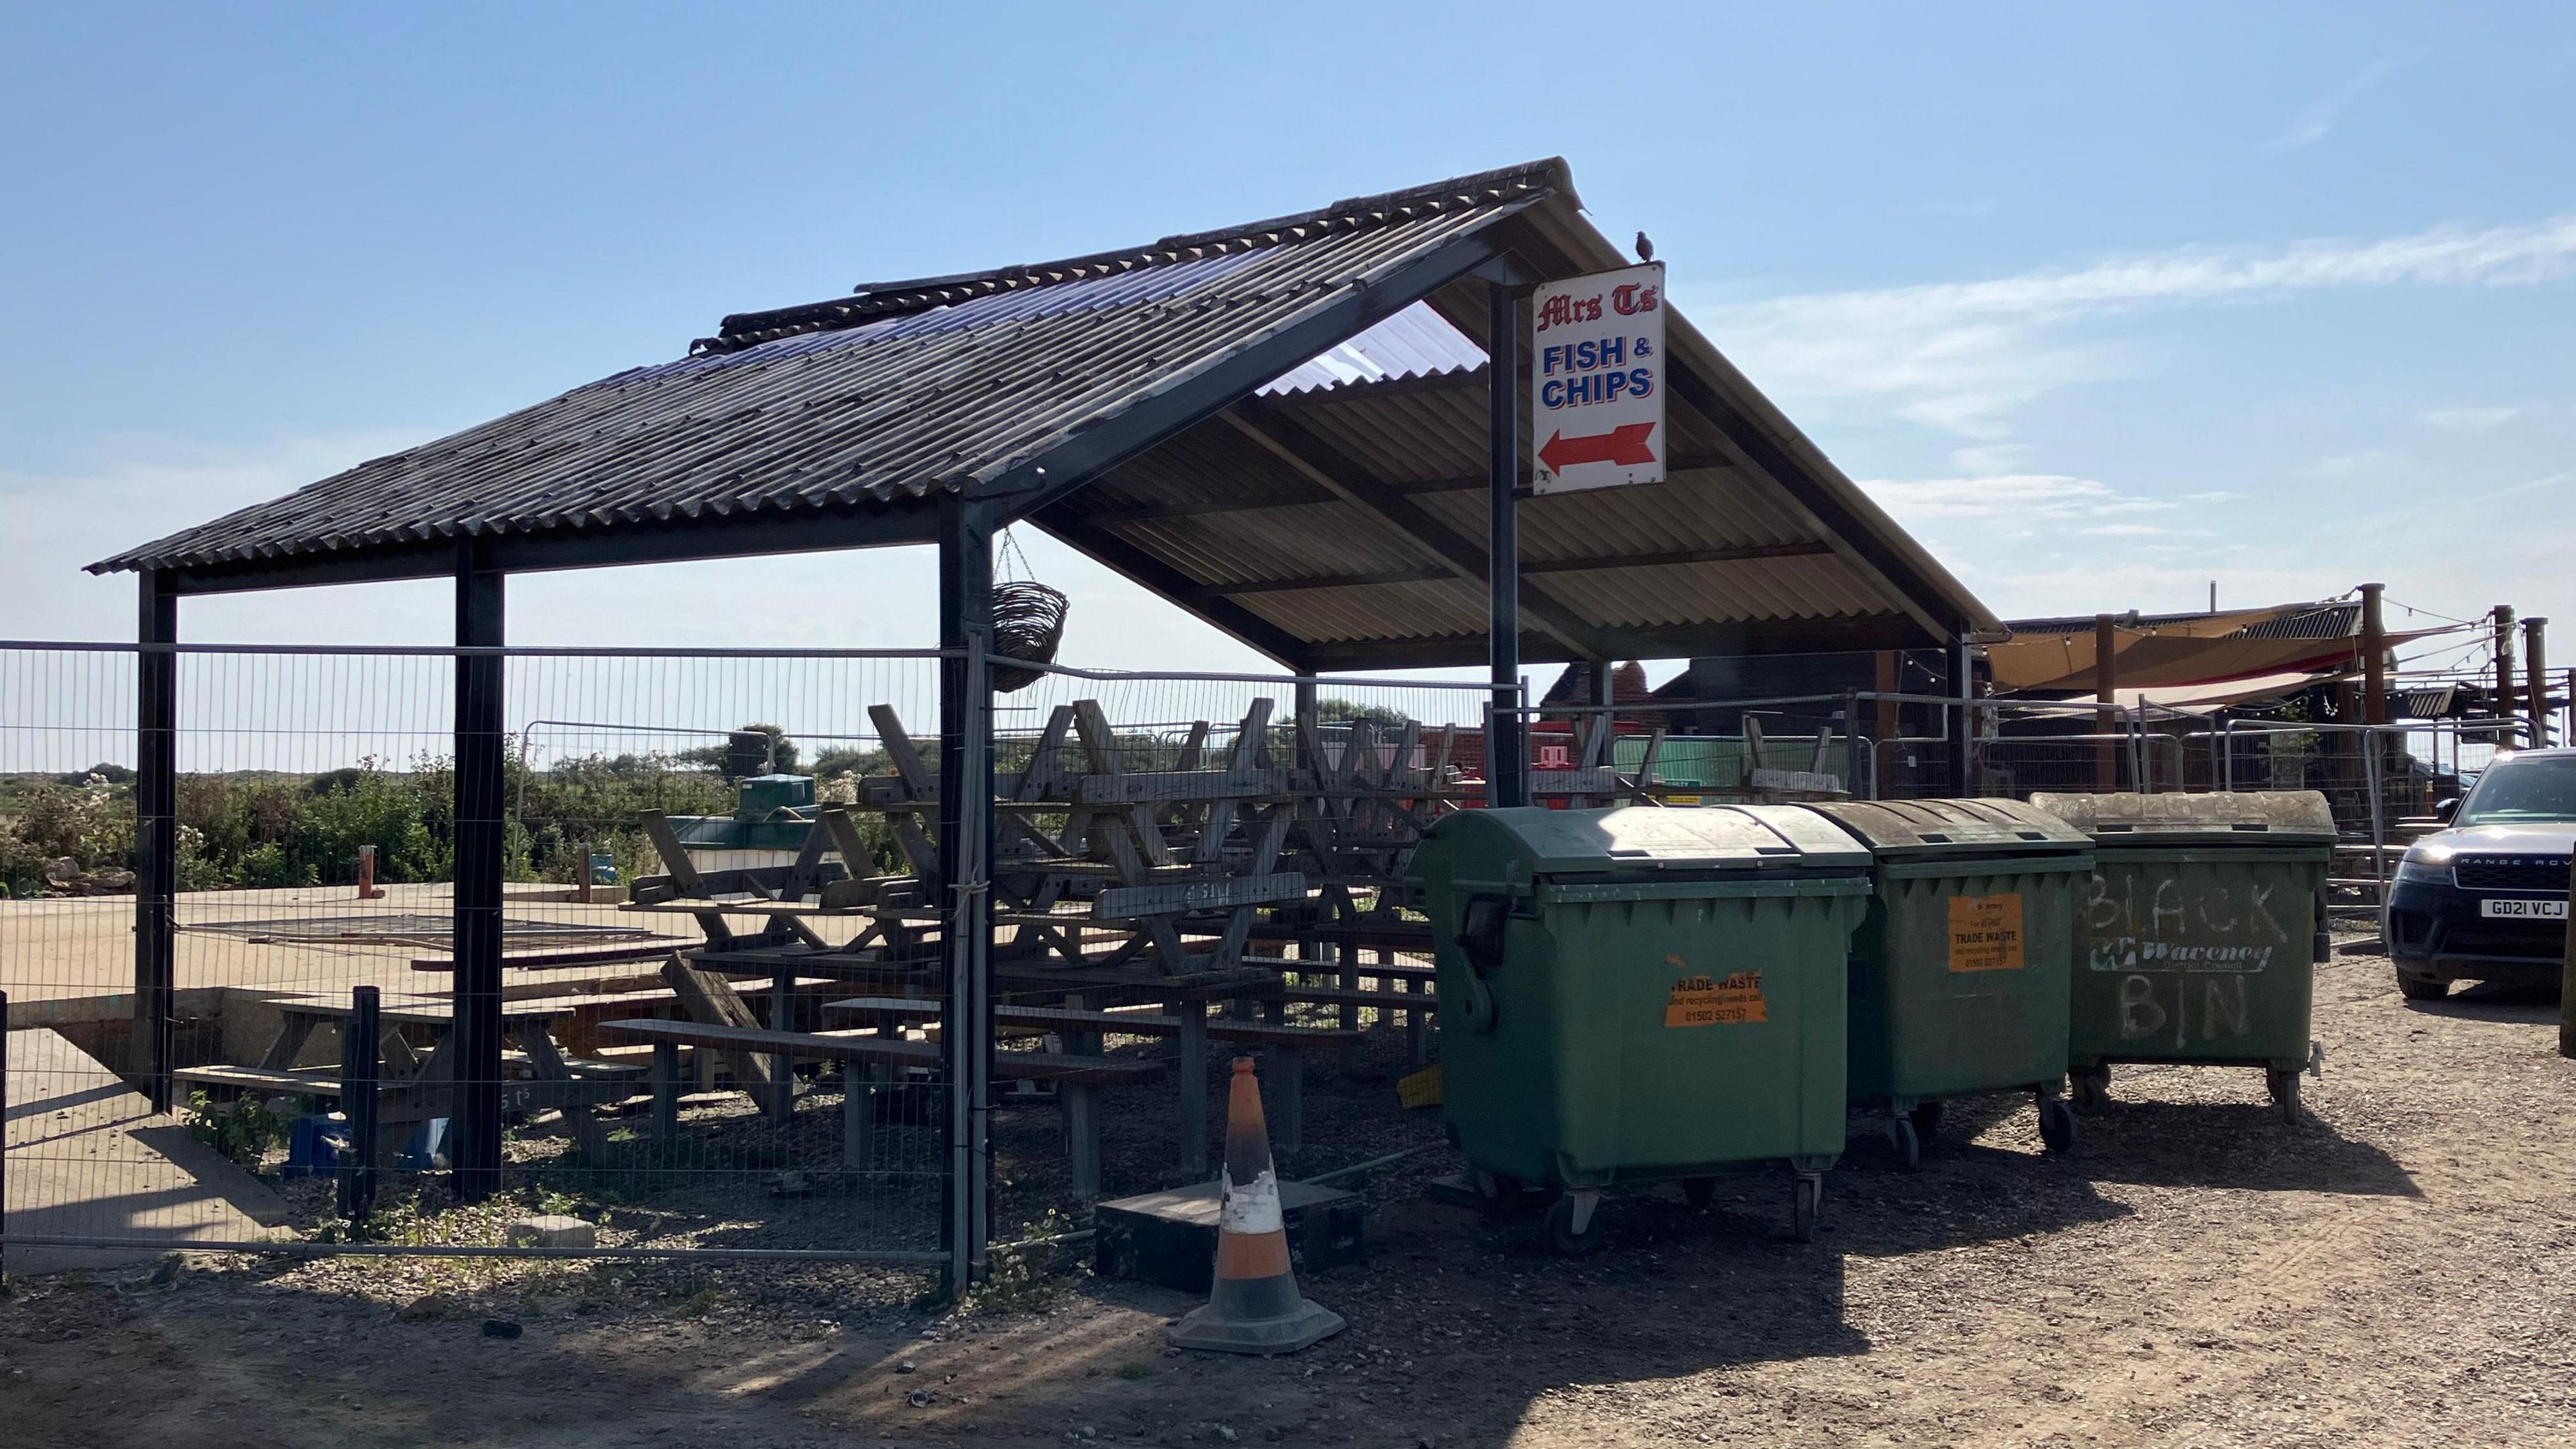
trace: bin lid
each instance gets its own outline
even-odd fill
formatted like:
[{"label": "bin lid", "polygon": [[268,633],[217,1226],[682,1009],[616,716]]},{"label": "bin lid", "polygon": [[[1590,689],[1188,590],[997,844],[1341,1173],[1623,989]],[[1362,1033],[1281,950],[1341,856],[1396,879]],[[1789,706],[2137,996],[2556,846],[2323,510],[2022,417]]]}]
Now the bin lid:
[{"label": "bin lid", "polygon": [[2334,843],[2339,834],[2325,796],[2316,790],[2174,794],[2034,794],[2031,804],[2086,832],[2098,844],[2232,844],[2241,845]]},{"label": "bin lid", "polygon": [[1434,824],[1434,837],[1485,836],[1473,850],[1502,852],[1522,857],[1533,876],[1791,866],[1866,869],[1871,857],[1849,836],[1825,819],[1795,806],[1729,804],[1683,809],[1628,807],[1594,810],[1500,809],[1457,811]]},{"label": "bin lid", "polygon": [[2072,854],[2091,849],[2092,837],[2059,817],[2019,801],[2007,799],[1935,799],[1812,803],[1804,807],[1829,817],[1882,856],[1930,856],[1948,854]]}]

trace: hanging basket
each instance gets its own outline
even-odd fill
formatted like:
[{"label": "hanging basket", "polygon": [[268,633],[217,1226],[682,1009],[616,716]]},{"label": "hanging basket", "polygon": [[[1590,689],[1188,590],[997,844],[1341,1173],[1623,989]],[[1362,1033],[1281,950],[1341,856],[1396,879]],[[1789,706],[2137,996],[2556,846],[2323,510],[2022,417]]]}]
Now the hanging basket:
[{"label": "hanging basket", "polygon": [[[992,590],[994,624],[993,655],[1043,665],[1054,661],[1063,636],[1069,601],[1063,592],[1033,581],[1016,580],[997,583]],[[992,686],[999,693],[1014,693],[1043,678],[1042,671],[996,663],[991,670]]]}]

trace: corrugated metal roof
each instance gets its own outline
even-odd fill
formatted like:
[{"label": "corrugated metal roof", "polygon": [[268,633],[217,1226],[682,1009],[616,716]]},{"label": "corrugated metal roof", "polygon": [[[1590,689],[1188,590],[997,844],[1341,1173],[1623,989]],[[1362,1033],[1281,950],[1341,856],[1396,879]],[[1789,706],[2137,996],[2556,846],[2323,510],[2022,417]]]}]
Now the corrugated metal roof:
[{"label": "corrugated metal roof", "polygon": [[624,372],[421,447],[372,461],[297,491],[101,561],[92,570],[186,568],[406,545],[435,538],[636,525],[712,516],[779,513],[915,498],[994,475],[1412,260],[1568,185],[1561,162],[1546,162],[1343,203],[1306,214],[1065,261],[871,287],[850,299],[730,318],[685,359]]},{"label": "corrugated metal roof", "polygon": [[[1487,407],[1486,282],[1463,276],[1428,295],[1364,290],[1470,235],[1540,276],[1625,265],[1626,257],[1582,217],[1563,163],[1551,161],[1338,204],[1313,213],[1034,266],[860,287],[850,298],[731,317],[681,359],[635,369],[92,566],[257,571],[264,561],[350,560],[360,577],[400,550],[461,536],[645,533],[693,547],[676,524],[765,516],[796,524],[869,507],[912,510],[927,496],[1028,467],[1189,378],[1276,352],[1280,332],[1348,297],[1376,297],[1375,322],[1213,416],[1147,445],[1138,431],[1101,456],[1141,447],[1038,509],[1033,521],[1288,662],[1360,669],[1482,657]],[[1667,322],[1675,385],[1666,483],[1529,499],[1521,507],[1524,625],[1554,639],[1542,657],[1678,655],[1727,648],[1803,647],[1911,647],[1994,626],[1993,616],[1825,458],[1677,312]],[[1373,502],[1331,482],[1306,459],[1314,450],[1351,461]]]},{"label": "corrugated metal roof", "polygon": [[1264,394],[1292,393],[1356,383],[1469,372],[1484,365],[1488,357],[1484,350],[1428,306],[1417,302],[1261,388]]}]

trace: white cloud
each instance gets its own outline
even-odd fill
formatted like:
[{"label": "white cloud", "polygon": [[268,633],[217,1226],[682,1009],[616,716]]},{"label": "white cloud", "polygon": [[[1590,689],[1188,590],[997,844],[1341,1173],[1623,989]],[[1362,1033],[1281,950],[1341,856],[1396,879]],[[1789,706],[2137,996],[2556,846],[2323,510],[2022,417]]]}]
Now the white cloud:
[{"label": "white cloud", "polygon": [[[2100,480],[2055,474],[2005,474],[1908,480],[1884,479],[1863,481],[1860,486],[1901,522],[1959,518],[1990,518],[2021,521],[2063,521],[2168,510],[2180,506],[2167,500],[2127,497]],[[2140,524],[2080,531],[2162,532]]]},{"label": "white cloud", "polygon": [[2260,149],[2274,152],[2300,149],[2320,141],[2331,133],[2344,111],[2363,93],[2385,77],[2393,67],[2390,61],[2383,59],[2371,64],[2336,88],[2301,109],[2288,131],[2263,143]]},{"label": "white cloud", "polygon": [[2197,247],[1983,281],[1797,295],[1759,302],[1696,306],[1711,335],[1758,383],[1797,410],[1846,398],[1987,447],[2006,445],[2014,413],[2052,390],[2131,375],[2137,366],[2117,338],[2075,335],[2082,325],[2151,309],[2262,301],[2328,288],[2410,286],[2479,287],[2538,284],[2576,275],[2576,213],[2529,224],[2484,228],[2449,226],[2378,240],[2320,240],[2267,249]]},{"label": "white cloud", "polygon": [[2392,455],[2385,451],[2373,449],[2323,457],[2309,465],[2309,472],[2318,477],[2334,479],[2350,478],[2391,459]]},{"label": "white cloud", "polygon": [[2506,406],[2455,406],[2430,410],[2423,414],[2423,421],[2434,427],[2454,431],[2487,431],[2502,425],[2520,414],[2521,408]]},{"label": "white cloud", "polygon": [[2113,536],[2118,537],[2164,535],[2168,530],[2154,526],[2138,524],[2114,524],[2081,528],[2074,531],[2080,534],[2090,536]]}]

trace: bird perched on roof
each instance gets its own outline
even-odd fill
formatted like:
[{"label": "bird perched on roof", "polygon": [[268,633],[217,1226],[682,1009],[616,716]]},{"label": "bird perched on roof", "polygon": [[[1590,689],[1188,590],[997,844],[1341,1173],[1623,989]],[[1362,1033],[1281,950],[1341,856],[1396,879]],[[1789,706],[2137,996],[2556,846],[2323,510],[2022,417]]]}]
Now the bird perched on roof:
[{"label": "bird perched on roof", "polygon": [[1644,231],[1638,230],[1635,240],[1635,250],[1640,262],[1649,262],[1653,259],[1654,251],[1652,242]]}]

